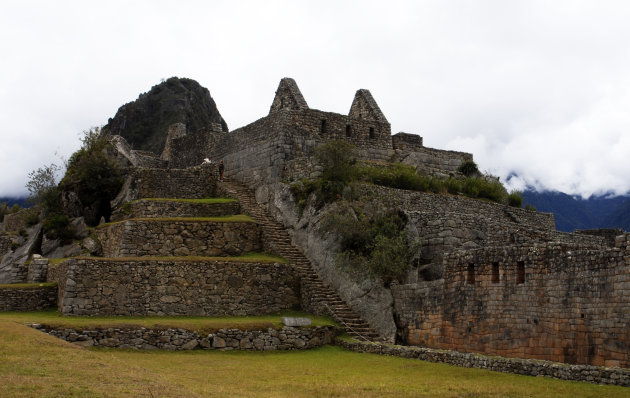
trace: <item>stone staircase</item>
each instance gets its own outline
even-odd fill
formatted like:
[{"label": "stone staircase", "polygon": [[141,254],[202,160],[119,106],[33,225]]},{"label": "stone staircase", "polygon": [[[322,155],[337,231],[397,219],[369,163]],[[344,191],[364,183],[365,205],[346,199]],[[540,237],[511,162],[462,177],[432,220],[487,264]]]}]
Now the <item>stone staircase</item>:
[{"label": "stone staircase", "polygon": [[298,271],[301,281],[302,307],[318,314],[326,314],[331,316],[346,329],[349,335],[359,340],[366,341],[382,340],[381,336],[358,314],[348,306],[335,290],[322,280],[307,257],[303,254],[302,250],[292,243],[291,239],[283,225],[273,219],[257,202],[252,191],[245,187],[233,181],[225,179],[220,185],[228,195],[238,200],[244,212],[254,219],[262,229],[263,240],[267,249],[272,251],[288,260]]}]

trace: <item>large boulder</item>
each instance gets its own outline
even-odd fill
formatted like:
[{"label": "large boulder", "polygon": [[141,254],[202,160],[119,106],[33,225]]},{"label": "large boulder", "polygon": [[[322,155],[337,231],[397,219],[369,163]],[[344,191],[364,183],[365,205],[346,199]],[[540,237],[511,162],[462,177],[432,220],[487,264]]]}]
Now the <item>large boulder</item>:
[{"label": "large boulder", "polygon": [[28,267],[26,263],[29,257],[40,250],[42,235],[42,225],[41,223],[27,229],[28,238],[23,245],[5,255],[0,263],[0,283],[20,283],[26,281],[28,271]]}]

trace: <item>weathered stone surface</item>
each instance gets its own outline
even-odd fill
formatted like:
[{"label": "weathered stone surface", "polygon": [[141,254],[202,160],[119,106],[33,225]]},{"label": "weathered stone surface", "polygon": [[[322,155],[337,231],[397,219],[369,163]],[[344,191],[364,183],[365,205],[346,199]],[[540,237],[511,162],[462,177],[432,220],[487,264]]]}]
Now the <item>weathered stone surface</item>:
[{"label": "weathered stone surface", "polygon": [[55,307],[57,303],[57,286],[42,286],[40,287],[21,288],[13,287],[6,287],[0,288],[0,311],[29,311],[38,310]]},{"label": "weathered stone surface", "polygon": [[187,202],[175,200],[152,200],[143,199],[135,201],[129,202],[123,206],[119,207],[112,216],[112,221],[118,221],[131,218],[149,218],[162,217],[165,215],[172,217],[210,217],[234,215],[240,213],[240,206],[237,201],[225,203],[201,203]]},{"label": "weathered stone surface", "polygon": [[[55,270],[60,292],[59,308],[64,314],[81,315],[188,315],[208,316],[269,314],[297,307],[299,303],[299,280],[296,271],[289,264],[228,261],[200,261],[105,259],[80,257],[72,260],[60,271]],[[230,283],[231,278],[237,277],[242,281],[238,284]]]},{"label": "weathered stone surface", "polygon": [[203,339],[197,332],[181,329],[113,328],[95,328],[88,330],[62,329],[56,329],[46,325],[32,324],[30,326],[54,336],[82,346],[100,346],[124,348],[178,350],[209,349],[234,349],[254,351],[273,350],[296,350],[309,349],[332,343],[339,330],[331,326],[324,326],[305,328],[284,327],[279,330],[274,329],[258,330],[221,329]]},{"label": "weathered stone surface", "polygon": [[399,328],[406,343],[430,347],[511,357],[530,358],[589,365],[630,367],[630,335],[626,324],[630,314],[630,258],[627,254],[627,248],[610,248],[606,246],[595,249],[581,244],[554,243],[526,244],[453,252],[444,256],[444,279],[392,287]]},{"label": "weathered stone surface", "polygon": [[402,346],[398,345],[394,346],[376,343],[352,342],[341,339],[336,339],[336,343],[345,348],[353,351],[417,359],[425,361],[445,363],[462,367],[474,368],[533,376],[543,376],[566,380],[586,381],[599,384],[611,384],[623,386],[630,386],[630,373],[629,369],[611,368],[604,368],[586,365],[570,365],[545,361],[535,360],[515,359],[485,356],[481,355],[419,347]]},{"label": "weathered stone surface", "polygon": [[104,257],[174,256],[234,256],[250,252],[259,251],[261,247],[259,226],[252,222],[217,221],[199,220],[188,220],[183,217],[173,219],[133,219],[106,225],[95,229],[94,234],[100,239]]},{"label": "weathered stone surface", "polygon": [[283,325],[287,326],[296,327],[307,326],[311,325],[311,319],[309,318],[297,317],[282,317],[281,320],[283,324]]},{"label": "weathered stone surface", "polygon": [[101,243],[96,240],[90,237],[86,237],[81,243],[81,247],[88,251],[91,255],[96,256],[102,256],[103,253]]},{"label": "weathered stone surface", "polygon": [[25,282],[27,277],[28,269],[26,262],[30,256],[38,250],[41,244],[42,234],[42,224],[37,224],[37,225],[27,229],[28,239],[25,243],[14,251],[12,251],[2,257],[2,261],[0,263],[0,283],[16,283]]},{"label": "weathered stone surface", "polygon": [[[384,287],[381,282],[375,280],[364,274],[351,274],[349,270],[341,270],[334,264],[334,254],[338,249],[333,240],[329,239],[323,239],[319,231],[319,224],[323,215],[322,213],[316,213],[310,203],[305,209],[301,218],[297,217],[295,204],[289,187],[285,184],[277,183],[259,187],[256,192],[256,200],[267,208],[274,217],[282,222],[288,229],[293,241],[302,248],[317,270],[320,276],[336,290],[344,300],[356,311],[375,329],[384,337],[391,341],[395,339],[396,327],[393,317],[393,299],[389,290]],[[327,313],[326,308],[311,308],[309,302],[302,301],[303,307],[316,313]],[[309,298],[304,295],[303,300]]]},{"label": "weathered stone surface", "polygon": [[89,228],[87,224],[85,222],[83,217],[77,217],[79,218],[72,219],[71,224],[73,228],[74,226],[75,232],[75,238],[78,239],[82,239],[88,236],[89,232]]}]

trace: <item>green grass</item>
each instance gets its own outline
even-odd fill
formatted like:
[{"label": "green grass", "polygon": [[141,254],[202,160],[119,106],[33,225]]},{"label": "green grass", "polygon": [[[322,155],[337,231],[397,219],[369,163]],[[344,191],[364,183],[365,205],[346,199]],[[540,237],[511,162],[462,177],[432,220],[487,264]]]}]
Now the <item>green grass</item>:
[{"label": "green grass", "polygon": [[111,261],[127,262],[130,261],[181,261],[198,262],[211,261],[250,262],[271,263],[288,263],[288,260],[280,257],[265,253],[248,253],[240,256],[228,257],[214,257],[192,256],[167,256],[163,257],[155,256],[131,257],[86,257],[82,256],[74,257],[79,259],[84,258],[93,258]]},{"label": "green grass", "polygon": [[57,283],[55,282],[47,282],[45,283],[24,283],[4,284],[0,284],[0,289],[36,289],[42,287],[53,287],[57,285]]},{"label": "green grass", "polygon": [[161,201],[174,202],[189,203],[212,204],[216,204],[233,203],[238,201],[236,199],[228,198],[215,198],[193,199],[166,198],[145,198],[136,200],[129,203],[133,203],[141,201]]},{"label": "green grass", "polygon": [[166,329],[171,328],[180,328],[206,334],[219,329],[236,328],[247,330],[265,330],[269,328],[282,329],[281,316],[290,316],[307,317],[311,319],[314,326],[335,325],[331,317],[318,316],[298,311],[285,311],[279,314],[256,316],[197,317],[193,316],[169,317],[149,316],[145,317],[115,316],[101,316],[87,317],[65,316],[54,310],[46,311],[20,312],[8,312],[0,313],[0,320],[5,320],[23,324],[37,323],[54,327],[83,328],[98,327],[102,328],[117,327]]},{"label": "green grass", "polygon": [[181,352],[98,349],[84,349],[62,341],[4,318],[4,314],[0,314],[0,396],[5,397],[305,397],[568,397],[628,397],[629,388],[562,381],[547,378],[522,376],[430,363],[416,360],[350,352],[336,347],[324,347],[316,350],[284,352],[192,351]]},{"label": "green grass", "polygon": [[95,228],[102,228],[130,221],[147,221],[158,222],[162,221],[173,222],[181,221],[186,222],[252,222],[256,222],[250,217],[243,214],[224,216],[212,217],[168,217],[148,218],[144,217],[138,218],[132,218],[119,221],[101,224]]}]

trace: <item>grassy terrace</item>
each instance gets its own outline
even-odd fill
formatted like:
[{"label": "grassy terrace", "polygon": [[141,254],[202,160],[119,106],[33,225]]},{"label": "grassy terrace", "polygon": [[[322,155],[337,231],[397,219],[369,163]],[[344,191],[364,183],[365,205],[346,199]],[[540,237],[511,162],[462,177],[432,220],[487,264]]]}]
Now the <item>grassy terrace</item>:
[{"label": "grassy terrace", "polygon": [[94,228],[102,228],[130,221],[145,221],[158,222],[162,221],[169,222],[175,221],[194,222],[256,222],[250,217],[243,214],[238,215],[211,217],[162,217],[150,218],[146,217],[138,218],[132,218],[119,221],[102,224]]},{"label": "grassy terrace", "polygon": [[57,286],[57,282],[48,282],[44,283],[24,283],[4,284],[0,284],[0,289],[34,289],[42,287],[52,287]]},{"label": "grassy terrace", "polygon": [[190,199],[168,198],[142,198],[144,199],[135,200],[129,203],[133,203],[143,201],[158,201],[173,202],[188,203],[211,204],[233,203],[238,201],[236,199],[228,198],[216,198],[194,199]]},{"label": "grassy terrace", "polygon": [[162,257],[154,256],[132,257],[86,257],[80,256],[75,258],[79,259],[84,258],[92,258],[110,261],[126,262],[127,261],[181,261],[194,262],[215,261],[236,262],[277,263],[289,263],[286,259],[265,253],[249,253],[240,256],[228,257],[214,257],[192,256],[170,256]]},{"label": "grassy terrace", "polygon": [[17,314],[0,313],[0,396],[5,397],[306,397],[598,397],[627,397],[630,393],[628,388],[562,381],[545,378],[521,376],[474,369],[468,369],[407,359],[349,352],[336,347],[324,347],[316,350],[284,352],[192,351],[185,352],[84,349],[27,327],[22,323],[41,320],[40,313]]},{"label": "grassy terrace", "polygon": [[118,328],[122,327],[137,328],[143,327],[160,329],[175,328],[180,328],[206,334],[220,329],[231,328],[237,328],[245,330],[258,330],[270,328],[282,329],[281,316],[289,316],[310,317],[314,326],[335,325],[335,323],[330,317],[316,316],[307,313],[296,311],[287,311],[280,314],[270,315],[238,317],[234,316],[218,317],[193,317],[189,316],[173,317],[150,317],[104,316],[88,317],[64,316],[54,309],[45,311],[23,312],[8,312],[0,313],[0,320],[10,321],[22,324],[37,323],[54,327],[81,328]]}]

